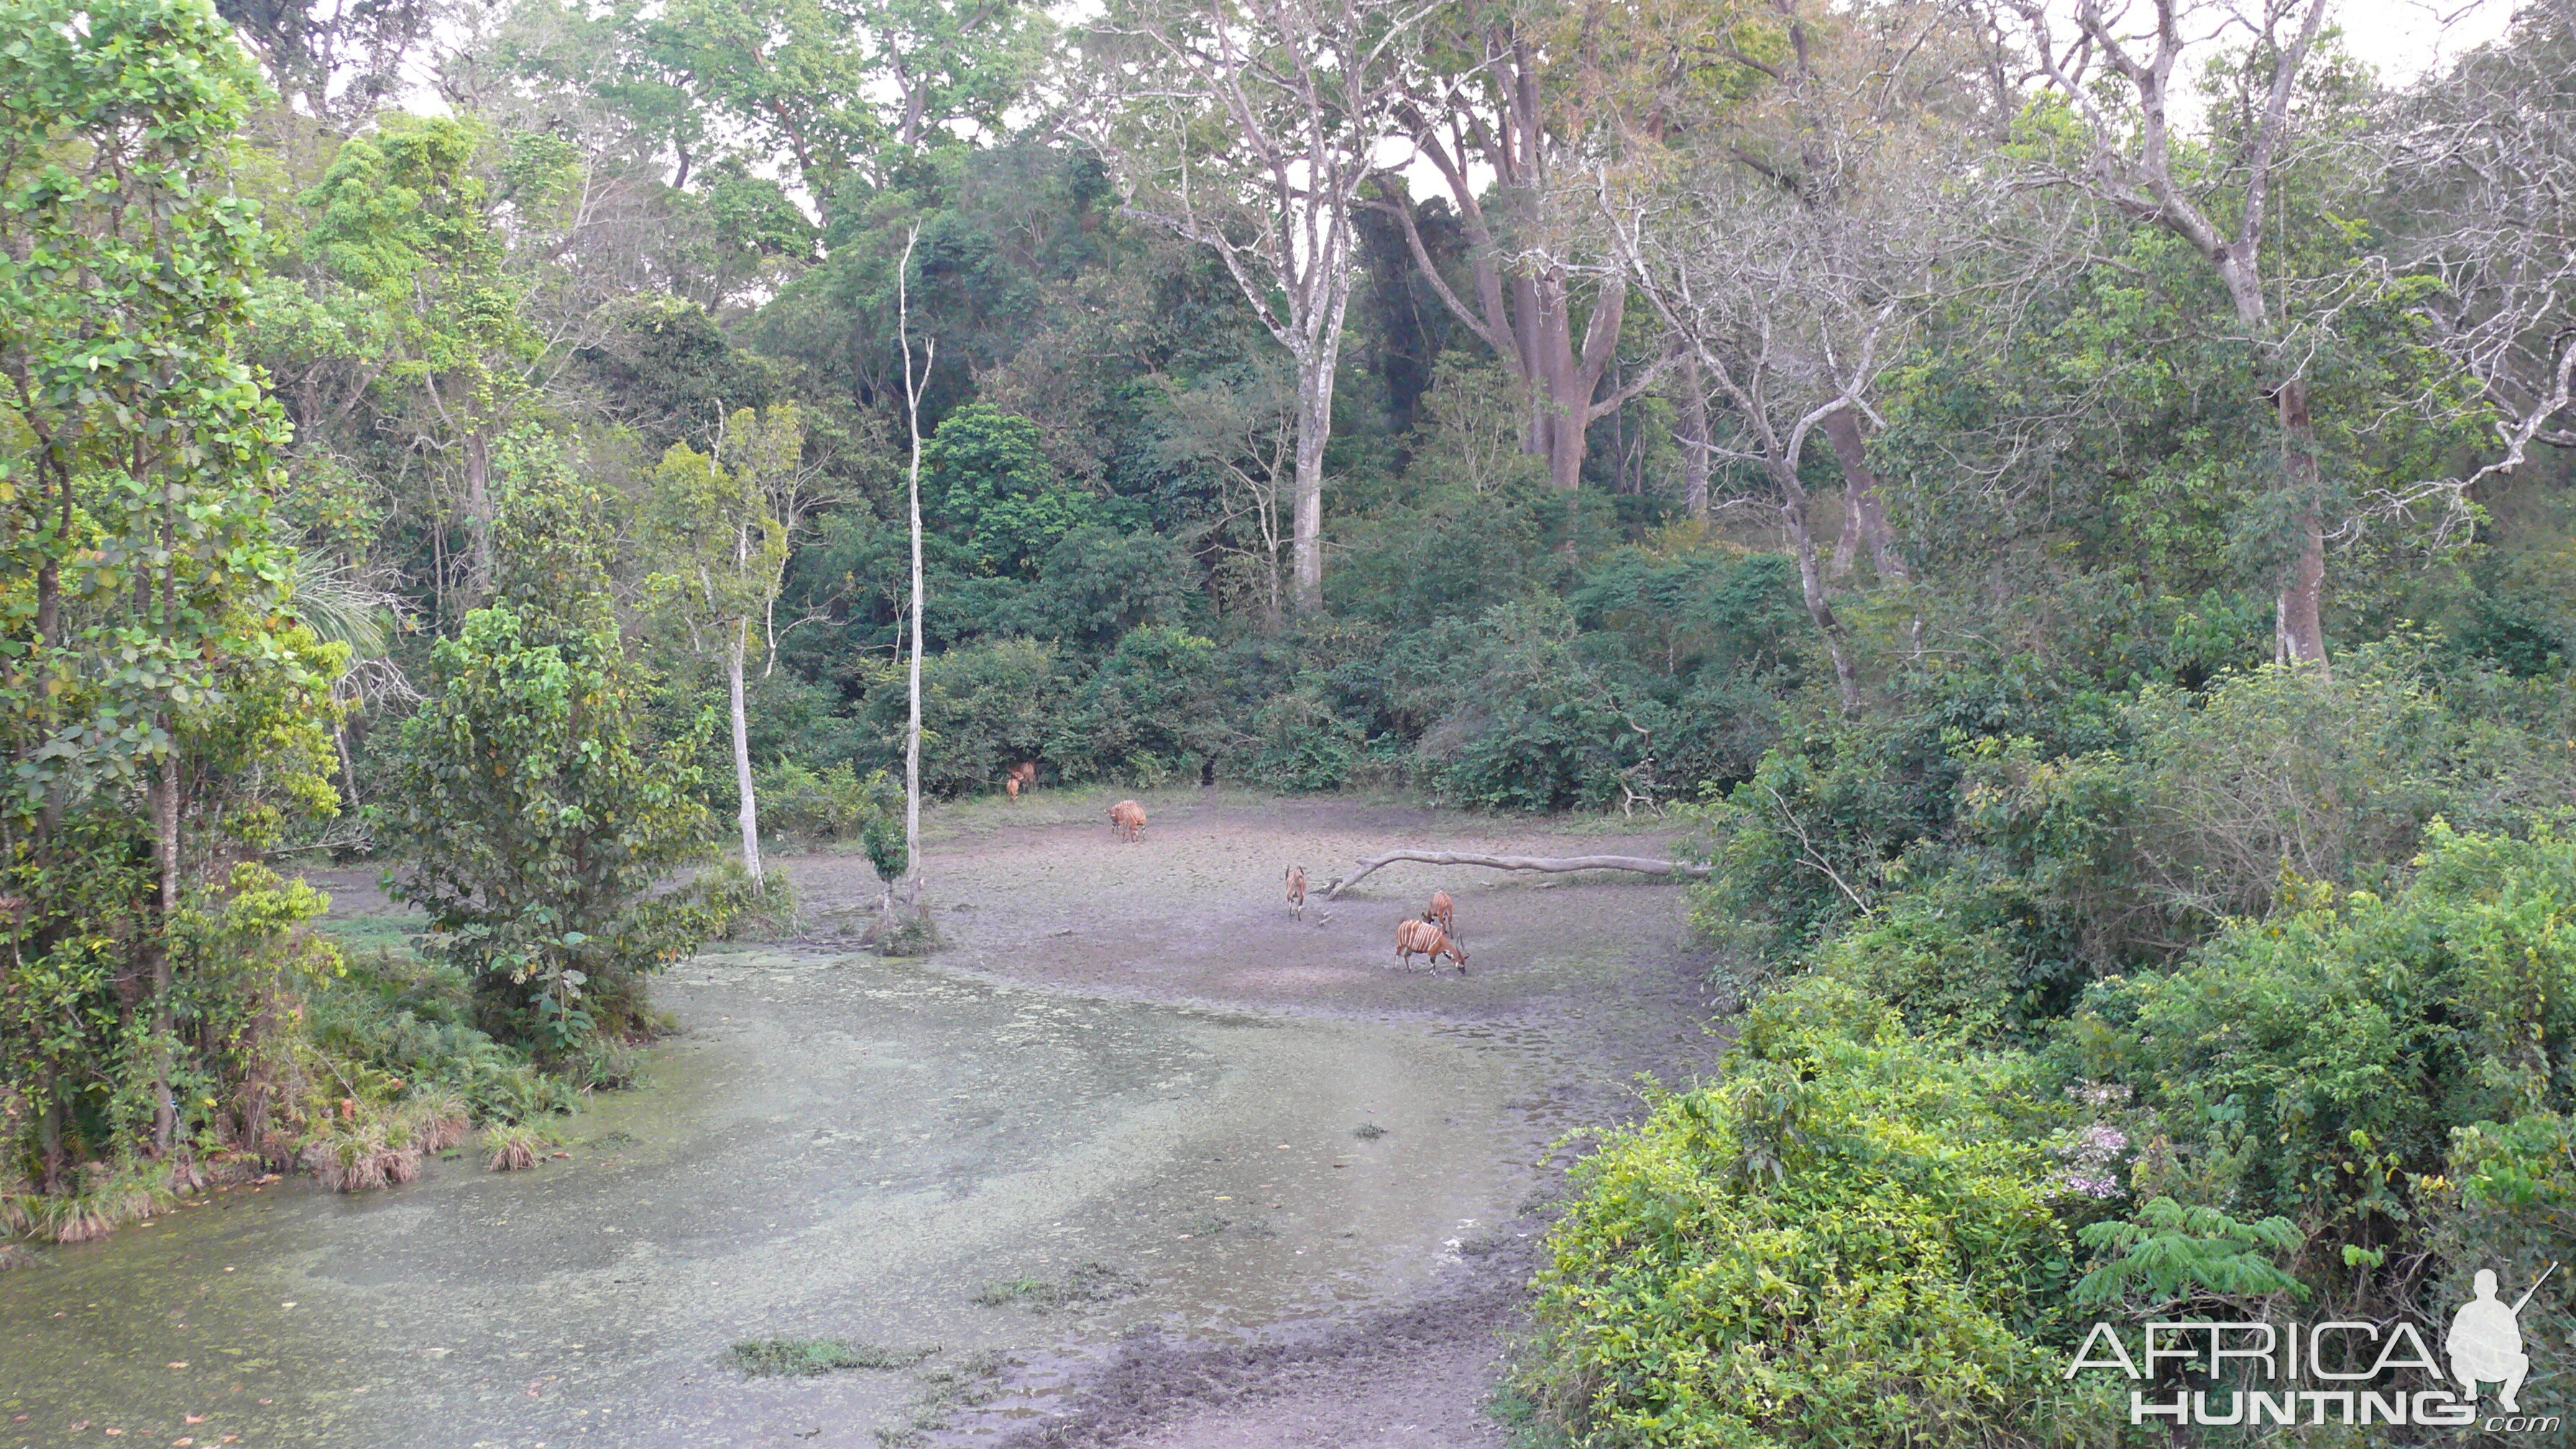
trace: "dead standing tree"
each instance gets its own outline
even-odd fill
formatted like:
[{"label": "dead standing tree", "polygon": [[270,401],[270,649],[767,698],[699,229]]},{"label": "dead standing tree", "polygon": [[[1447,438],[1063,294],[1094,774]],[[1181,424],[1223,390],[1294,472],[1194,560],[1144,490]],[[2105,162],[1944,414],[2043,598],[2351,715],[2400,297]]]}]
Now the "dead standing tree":
[{"label": "dead standing tree", "polygon": [[[1694,364],[1713,408],[1732,428],[1714,426],[1707,446],[1715,459],[1755,469],[1765,482],[1798,564],[1804,606],[1827,644],[1844,708],[1858,705],[1857,669],[1847,631],[1833,608],[1801,462],[1817,430],[1858,426],[1884,367],[1897,352],[1930,289],[1940,250],[1953,241],[1936,154],[1856,145],[1845,146],[1831,170],[1794,187],[1744,162],[1740,147],[1723,145],[1669,157],[1663,167],[1595,173],[1598,208],[1627,283],[1652,306],[1676,348]],[[1900,577],[1891,557],[1884,572]]]},{"label": "dead standing tree", "polygon": [[1211,6],[1141,0],[1120,4],[1089,30],[1083,85],[1069,127],[1109,167],[1131,215],[1208,248],[1220,258],[1259,320],[1293,361],[1298,401],[1292,525],[1293,602],[1300,613],[1321,609],[1323,461],[1345,317],[1356,276],[1357,237],[1352,211],[1373,173],[1409,45],[1430,4],[1418,0],[1224,0]]},{"label": "dead standing tree", "polygon": [[[2280,490],[2294,529],[2276,600],[2276,658],[2325,670],[2328,666],[2320,613],[2324,585],[2325,505],[2306,363],[2313,340],[2285,308],[2275,310],[2265,262],[2284,179],[2302,157],[2296,89],[2333,0],[2147,0],[2147,29],[2123,33],[2133,6],[2106,9],[2099,0],[2078,0],[2070,27],[2061,10],[2034,0],[1998,0],[1998,22],[2016,26],[2037,81],[2081,126],[2068,156],[2033,168],[2036,180],[2081,191],[2132,218],[2171,231],[2207,259],[2227,291],[2238,321],[2262,355],[2282,437]],[[2187,53],[2235,37],[2250,39],[2250,52],[2227,72],[2238,93],[2228,106],[2245,131],[2210,154],[2224,158],[2213,164],[2176,136],[2176,89]]]},{"label": "dead standing tree", "polygon": [[2382,500],[2383,506],[2414,507],[2439,496],[2453,517],[2464,515],[2468,485],[2520,466],[2534,442],[2576,448],[2576,10],[2563,4],[2531,6],[2505,41],[2478,50],[2396,101],[2381,134],[2389,138],[2388,180],[2398,262],[2436,275],[2445,286],[2421,305],[2443,353],[2475,382],[2492,413],[2499,455],[2467,479],[2420,483]]}]

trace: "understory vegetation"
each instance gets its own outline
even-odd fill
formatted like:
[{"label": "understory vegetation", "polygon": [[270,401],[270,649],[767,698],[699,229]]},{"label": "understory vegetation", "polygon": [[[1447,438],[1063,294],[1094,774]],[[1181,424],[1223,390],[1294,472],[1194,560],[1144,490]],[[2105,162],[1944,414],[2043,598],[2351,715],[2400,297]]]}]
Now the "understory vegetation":
[{"label": "understory vegetation", "polygon": [[[1594,1447],[2113,1443],[2132,1433],[2111,1381],[2066,1376],[2086,1323],[2162,1317],[2436,1322],[2484,1268],[2519,1294],[2576,1243],[2576,428],[2576,17],[2548,2],[2431,70],[2375,74],[2324,0],[2210,8],[2140,39],[2092,6],[1791,0],[1691,6],[1120,0],[1085,18],[1006,3],[256,6],[193,0],[0,0],[0,1230],[80,1242],[225,1178],[299,1170],[347,1192],[409,1182],[432,1160],[535,1168],[583,1092],[625,1085],[659,1033],[651,978],[716,937],[794,929],[798,903],[765,846],[861,856],[883,885],[877,947],[923,952],[917,807],[1022,783],[1388,790],[1475,812],[1615,811],[1670,823],[1712,866],[1693,917],[1743,1015],[1723,1080],[1658,1093],[1575,1170],[1513,1390],[1535,1433]],[[336,936],[303,867],[378,869],[404,925]],[[746,1374],[909,1366],[895,1351],[785,1338],[741,1347]],[[987,1292],[1040,1310],[1134,1287],[1098,1265]],[[2523,1310],[2526,1343],[2575,1348],[2563,1275]],[[990,1376],[981,1360],[932,1373],[919,1433]]]}]

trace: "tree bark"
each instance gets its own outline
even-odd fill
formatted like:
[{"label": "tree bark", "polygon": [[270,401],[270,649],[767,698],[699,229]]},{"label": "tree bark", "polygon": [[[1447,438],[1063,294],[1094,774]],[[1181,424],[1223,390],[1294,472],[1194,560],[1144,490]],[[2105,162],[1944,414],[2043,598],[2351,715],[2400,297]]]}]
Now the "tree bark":
[{"label": "tree bark", "polygon": [[2321,601],[2324,573],[2324,535],[2319,494],[2321,484],[2307,388],[2304,378],[2292,377],[2281,384],[2276,399],[2284,436],[2283,482],[2286,490],[2299,502],[2296,555],[2289,566],[2276,604],[2277,636],[2276,650],[2281,662],[2329,669],[2321,622]]},{"label": "tree bark", "polygon": [[1713,873],[1713,867],[1663,859],[1608,855],[1555,858],[1489,855],[1477,853],[1400,849],[1360,860],[1356,872],[1329,884],[1322,895],[1331,900],[1369,875],[1389,864],[1406,861],[1440,865],[1469,865],[1509,871],[1564,873],[1591,870],[1615,870],[1705,878]]},{"label": "tree bark", "polygon": [[1835,572],[1838,576],[1849,571],[1855,541],[1869,548],[1874,565],[1883,580],[1900,581],[1908,577],[1895,552],[1892,528],[1887,522],[1878,478],[1869,466],[1857,409],[1847,406],[1825,416],[1822,425],[1846,481],[1846,512],[1843,540],[1837,546]]},{"label": "tree bark", "polygon": [[757,804],[748,743],[745,677],[748,619],[737,620],[737,628],[728,657],[728,679],[733,755],[739,798],[738,819],[741,833],[744,868],[755,889],[763,887],[763,867],[760,853]]},{"label": "tree bark", "polygon": [[1325,448],[1330,436],[1335,360],[1329,353],[1317,361],[1299,360],[1299,416],[1296,442],[1292,529],[1292,606],[1298,614],[1315,614],[1322,609],[1322,574],[1321,522]]},{"label": "tree bark", "polygon": [[1710,517],[1711,460],[1708,406],[1697,352],[1686,352],[1682,361],[1681,385],[1677,402],[1678,417],[1677,440],[1681,445],[1686,510],[1691,518],[1704,524]]},{"label": "tree bark", "polygon": [[[906,871],[909,881],[908,909],[918,918],[921,876],[919,853],[920,792],[919,771],[922,736],[921,684],[923,660],[924,586],[923,533],[919,486],[923,446],[919,420],[920,385],[914,372],[908,332],[908,271],[918,232],[917,224],[909,234],[898,272],[898,327],[903,357],[910,453],[907,490],[910,545],[910,654],[908,676],[908,721],[906,739]],[[932,337],[922,370],[925,375],[935,360],[936,338]]]},{"label": "tree bark", "polygon": [[175,743],[162,762],[158,778],[147,789],[159,881],[158,918],[148,940],[147,952],[153,1002],[155,1080],[153,1111],[153,1141],[156,1155],[166,1154],[172,1146],[176,1126],[171,1045],[176,1030],[170,940],[179,907],[180,883],[179,836],[179,764]]},{"label": "tree bark", "polygon": [[1651,379],[1651,373],[1605,402],[1596,397],[1616,347],[1627,297],[1623,282],[1603,281],[1579,341],[1573,328],[1575,297],[1568,269],[1553,260],[1526,271],[1527,261],[1486,210],[1490,198],[1526,226],[1546,192],[1554,142],[1541,92],[1541,56],[1512,20],[1501,18],[1452,37],[1461,54],[1482,53],[1481,71],[1490,78],[1481,108],[1464,105],[1455,77],[1425,76],[1427,83],[1399,113],[1420,156],[1439,171],[1460,221],[1473,274],[1473,304],[1453,291],[1423,244],[1410,201],[1391,185],[1381,192],[1380,208],[1397,214],[1420,272],[1453,315],[1491,349],[1525,390],[1524,452],[1548,460],[1551,480],[1561,490],[1580,485],[1589,425]]},{"label": "tree bark", "polygon": [[1858,709],[1857,677],[1838,617],[1831,608],[1808,511],[1809,496],[1795,476],[1794,468],[1775,465],[1771,470],[1783,496],[1782,516],[1789,532],[1800,574],[1803,603],[1826,642],[1835,673],[1840,701],[1847,715]]},{"label": "tree bark", "polygon": [[467,436],[465,447],[469,525],[473,533],[469,598],[476,605],[488,603],[496,574],[495,539],[496,512],[490,489],[490,454],[488,441],[479,430]]}]

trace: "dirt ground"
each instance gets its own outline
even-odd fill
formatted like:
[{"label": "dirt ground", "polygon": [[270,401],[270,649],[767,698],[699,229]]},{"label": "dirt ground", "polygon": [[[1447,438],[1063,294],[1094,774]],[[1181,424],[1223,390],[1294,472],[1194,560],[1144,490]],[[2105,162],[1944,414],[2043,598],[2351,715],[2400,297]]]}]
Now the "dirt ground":
[{"label": "dirt ground", "polygon": [[[1580,822],[1573,829],[1340,798],[1273,799],[1194,790],[1145,796],[1152,820],[1141,843],[1115,842],[1104,815],[1110,795],[1048,791],[1019,802],[972,802],[947,812],[923,851],[927,890],[947,945],[936,961],[953,970],[1095,997],[1395,1023],[1544,1060],[1546,1086],[1509,1106],[1525,1121],[1527,1162],[1543,1164],[1564,1134],[1630,1116],[1640,1073],[1673,1085],[1712,1071],[1719,1051],[1705,961],[1691,948],[1682,889],[1654,878],[1607,872],[1567,877],[1402,863],[1378,871],[1336,901],[1320,897],[1361,858],[1400,846],[1506,854],[1662,853],[1673,833],[1623,822]],[[1489,1409],[1522,1317],[1524,1290],[1562,1169],[1534,1166],[1517,1220],[1496,1225],[1416,1300],[1300,1324],[1250,1345],[1171,1341],[1150,1331],[1128,1339],[1050,1400],[1039,1422],[990,1414],[967,1421],[955,1441],[1033,1446],[1128,1445],[1138,1449],[1501,1446],[1507,1437]],[[777,862],[796,882],[810,929],[827,934],[863,924],[878,895],[873,873],[855,856],[810,855]],[[1437,888],[1453,893],[1469,968],[1398,969],[1392,937]],[[1304,865],[1313,897],[1301,923],[1287,908],[1281,881],[1288,864]]]}]

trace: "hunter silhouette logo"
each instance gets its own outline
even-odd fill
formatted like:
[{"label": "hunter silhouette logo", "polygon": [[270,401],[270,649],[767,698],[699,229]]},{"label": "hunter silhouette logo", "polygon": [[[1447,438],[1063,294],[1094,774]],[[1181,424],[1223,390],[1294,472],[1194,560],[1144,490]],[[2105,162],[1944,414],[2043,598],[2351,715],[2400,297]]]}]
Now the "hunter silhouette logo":
[{"label": "hunter silhouette logo", "polygon": [[[2135,1427],[2165,1419],[2178,1433],[2188,1426],[2301,1426],[2478,1428],[2488,1433],[2559,1435],[2567,1424],[2560,1414],[2524,1414],[2518,1401],[2531,1370],[2518,1316],[2561,1265],[2553,1261],[2510,1305],[2499,1298],[2499,1276],[2490,1269],[2474,1274],[2474,1296],[2454,1313],[2438,1359],[2431,1344],[2432,1322],[2337,1319],[2315,1322],[2164,1320],[2144,1322],[2135,1355],[2113,1322],[2096,1321],[2063,1373],[2068,1380],[2085,1371],[2115,1371],[2129,1380],[2129,1423]],[[2480,1385],[2497,1386],[2494,1414],[2480,1414]]]},{"label": "hunter silhouette logo", "polygon": [[2517,1315],[2558,1266],[2554,1262],[2509,1308],[2497,1298],[2498,1277],[2492,1270],[2480,1270],[2474,1277],[2475,1297],[2456,1312],[2444,1345],[2453,1377],[2463,1386],[2468,1400],[2475,1402],[2481,1382],[2500,1384],[2499,1405],[2508,1413],[2518,1412],[2517,1396],[2530,1367],[2524,1350]]}]

